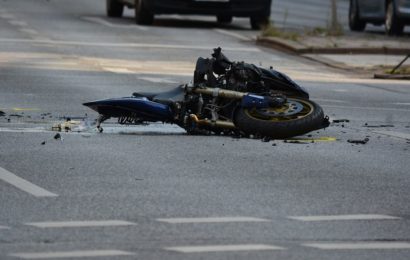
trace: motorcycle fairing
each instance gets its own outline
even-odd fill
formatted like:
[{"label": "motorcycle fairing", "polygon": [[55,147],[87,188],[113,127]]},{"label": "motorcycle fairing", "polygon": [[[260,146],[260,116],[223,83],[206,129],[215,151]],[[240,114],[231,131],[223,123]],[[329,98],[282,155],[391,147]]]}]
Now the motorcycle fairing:
[{"label": "motorcycle fairing", "polygon": [[304,98],[309,99],[309,95],[307,91],[307,90],[300,86],[291,79],[286,75],[278,71],[271,69],[267,70],[269,69],[260,68],[262,72],[262,80],[266,83],[264,84],[272,89],[273,89],[285,92],[290,94],[293,96],[301,97]]},{"label": "motorcycle fairing", "polygon": [[154,122],[159,121],[167,122],[172,121],[173,115],[172,111],[170,106],[152,101],[145,97],[124,97],[122,98],[116,98],[101,100],[85,103],[83,105],[87,106],[94,110],[100,114],[106,117],[112,117],[116,118],[130,116],[130,117],[139,118],[143,121],[150,121]]}]

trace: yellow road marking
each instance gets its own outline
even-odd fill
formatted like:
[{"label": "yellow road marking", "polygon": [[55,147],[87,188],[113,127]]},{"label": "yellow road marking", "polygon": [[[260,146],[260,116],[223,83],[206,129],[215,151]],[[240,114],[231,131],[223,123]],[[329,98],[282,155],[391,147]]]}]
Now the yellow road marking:
[{"label": "yellow road marking", "polygon": [[33,108],[13,108],[12,110],[17,112],[26,111],[38,111],[41,109]]}]

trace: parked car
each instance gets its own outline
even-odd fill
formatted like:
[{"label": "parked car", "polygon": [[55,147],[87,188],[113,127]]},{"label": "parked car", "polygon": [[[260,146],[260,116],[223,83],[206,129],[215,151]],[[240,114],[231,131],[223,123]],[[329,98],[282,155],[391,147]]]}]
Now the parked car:
[{"label": "parked car", "polygon": [[121,17],[123,14],[124,6],[135,9],[135,19],[137,24],[149,25],[153,23],[155,14],[187,14],[210,15],[216,15],[218,23],[230,23],[234,16],[239,17],[249,17],[251,25],[253,29],[260,29],[262,25],[269,22],[270,13],[272,0],[106,0],[106,9],[108,17]]},{"label": "parked car", "polygon": [[405,25],[410,25],[410,0],[350,0],[349,17],[349,26],[352,31],[363,31],[365,28],[367,23],[371,23],[377,25],[385,25],[386,32],[390,35],[397,35],[402,34]]}]

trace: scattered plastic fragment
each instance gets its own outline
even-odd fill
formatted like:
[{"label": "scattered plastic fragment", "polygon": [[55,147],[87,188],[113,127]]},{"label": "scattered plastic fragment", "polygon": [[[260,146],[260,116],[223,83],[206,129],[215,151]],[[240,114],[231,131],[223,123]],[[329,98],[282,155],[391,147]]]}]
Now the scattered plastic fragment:
[{"label": "scattered plastic fragment", "polygon": [[347,142],[354,144],[367,144],[367,143],[369,140],[369,138],[366,138],[362,140],[358,140],[348,139]]},{"label": "scattered plastic fragment", "polygon": [[77,128],[81,125],[81,121],[76,121],[72,120],[69,118],[67,118],[65,122],[56,124],[52,127],[52,131],[56,131],[60,132],[63,131],[67,132],[72,131],[75,129],[73,128]]},{"label": "scattered plastic fragment", "polygon": [[61,139],[61,136],[58,132],[56,135],[55,133],[54,139],[56,140]]},{"label": "scattered plastic fragment", "polygon": [[9,117],[15,117],[20,118],[24,116],[17,114],[16,114],[10,114]]},{"label": "scattered plastic fragment", "polygon": [[340,123],[347,122],[347,123],[351,121],[347,119],[336,119],[331,121],[334,123]]},{"label": "scattered plastic fragment", "polygon": [[46,143],[46,141],[44,141],[40,144],[43,145],[47,144]]}]

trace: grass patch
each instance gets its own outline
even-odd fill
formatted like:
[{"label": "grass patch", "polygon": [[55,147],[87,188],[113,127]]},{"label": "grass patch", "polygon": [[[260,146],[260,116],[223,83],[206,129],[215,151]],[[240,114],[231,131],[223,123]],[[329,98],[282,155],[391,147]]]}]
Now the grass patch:
[{"label": "grass patch", "polygon": [[296,41],[298,40],[300,36],[298,33],[294,32],[284,31],[277,28],[274,24],[270,23],[262,30],[262,36],[265,37],[277,37],[289,40]]}]

